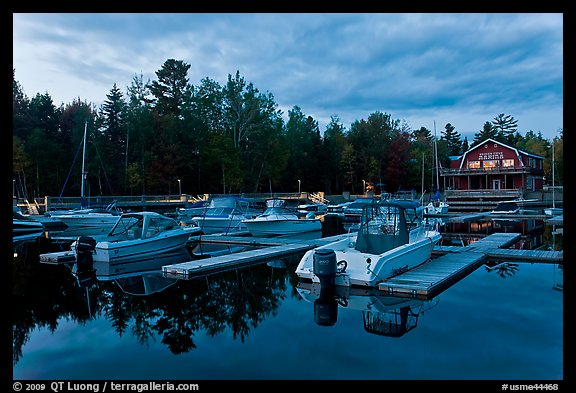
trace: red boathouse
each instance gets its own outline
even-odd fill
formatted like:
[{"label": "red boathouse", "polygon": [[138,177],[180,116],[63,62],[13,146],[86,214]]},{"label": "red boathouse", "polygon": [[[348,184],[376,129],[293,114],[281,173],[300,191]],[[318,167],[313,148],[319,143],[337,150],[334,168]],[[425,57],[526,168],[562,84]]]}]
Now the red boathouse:
[{"label": "red boathouse", "polygon": [[492,139],[486,139],[485,141],[471,148],[461,156],[453,157],[450,164],[450,168],[442,168],[440,172],[445,190],[502,190],[517,191],[521,194],[525,191],[541,191],[543,187],[543,163],[544,157],[517,148]]}]

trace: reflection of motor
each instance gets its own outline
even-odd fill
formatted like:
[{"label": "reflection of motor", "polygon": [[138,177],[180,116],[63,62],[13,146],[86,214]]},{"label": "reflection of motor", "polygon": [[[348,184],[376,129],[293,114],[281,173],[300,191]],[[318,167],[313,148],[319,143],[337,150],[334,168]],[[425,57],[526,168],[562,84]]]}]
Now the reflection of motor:
[{"label": "reflection of motor", "polygon": [[314,302],[314,319],[317,324],[323,326],[331,326],[335,324],[337,320],[338,304],[335,297],[335,285],[330,286],[321,286],[320,295]]},{"label": "reflection of motor", "polygon": [[76,260],[77,268],[78,272],[87,272],[93,270],[93,255],[96,245],[96,241],[93,237],[82,236],[78,238],[76,248]]}]

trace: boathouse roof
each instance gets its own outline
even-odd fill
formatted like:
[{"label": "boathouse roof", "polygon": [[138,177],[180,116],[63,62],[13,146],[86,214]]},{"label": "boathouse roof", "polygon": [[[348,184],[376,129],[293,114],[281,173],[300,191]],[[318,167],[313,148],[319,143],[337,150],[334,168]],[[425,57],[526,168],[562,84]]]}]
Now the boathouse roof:
[{"label": "boathouse roof", "polygon": [[478,148],[482,147],[485,143],[494,143],[511,150],[515,152],[520,162],[522,163],[521,156],[527,156],[538,159],[544,159],[544,157],[515,147],[511,146],[499,141],[495,140],[491,138],[488,138],[483,141],[479,143],[465,152],[464,152],[462,156],[457,158],[461,160],[460,165],[461,167],[466,160],[466,155]]}]

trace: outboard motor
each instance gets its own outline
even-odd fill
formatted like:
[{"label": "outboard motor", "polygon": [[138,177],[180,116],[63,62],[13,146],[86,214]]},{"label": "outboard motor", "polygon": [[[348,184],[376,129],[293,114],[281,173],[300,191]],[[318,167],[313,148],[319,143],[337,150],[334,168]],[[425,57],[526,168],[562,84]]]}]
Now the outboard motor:
[{"label": "outboard motor", "polygon": [[335,278],[337,271],[337,265],[336,256],[335,252],[331,249],[317,249],[313,256],[313,273],[320,279],[321,288],[330,287],[335,287]]},{"label": "outboard motor", "polygon": [[93,255],[96,245],[96,241],[93,237],[82,236],[78,238],[76,248],[76,258],[77,268],[78,272],[88,272],[93,270]]}]

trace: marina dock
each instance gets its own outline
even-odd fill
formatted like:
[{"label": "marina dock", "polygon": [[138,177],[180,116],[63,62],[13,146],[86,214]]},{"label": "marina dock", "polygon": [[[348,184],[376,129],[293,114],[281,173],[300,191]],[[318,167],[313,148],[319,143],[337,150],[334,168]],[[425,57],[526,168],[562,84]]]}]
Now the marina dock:
[{"label": "marina dock", "polygon": [[495,259],[510,261],[533,261],[553,263],[559,263],[563,261],[563,252],[557,251],[521,250],[505,248],[515,243],[522,236],[518,233],[495,233],[464,247],[456,246],[436,246],[432,254],[443,254],[443,255],[398,276],[386,280],[378,285],[379,289],[391,295],[407,295],[415,297],[427,297],[434,296],[470,273],[483,264],[486,260]]},{"label": "marina dock", "polygon": [[198,260],[194,260],[162,267],[162,271],[165,276],[183,279],[189,279],[199,275],[227,270],[236,268],[277,257],[280,258],[296,253],[304,252],[317,247],[340,239],[349,235],[343,234],[325,238],[311,239],[296,239],[276,237],[274,238],[258,238],[238,236],[205,235],[201,237],[201,242],[221,244],[229,244],[251,246],[263,246],[263,248],[251,250],[220,256],[207,258]]}]

